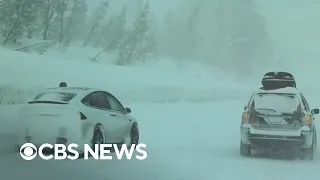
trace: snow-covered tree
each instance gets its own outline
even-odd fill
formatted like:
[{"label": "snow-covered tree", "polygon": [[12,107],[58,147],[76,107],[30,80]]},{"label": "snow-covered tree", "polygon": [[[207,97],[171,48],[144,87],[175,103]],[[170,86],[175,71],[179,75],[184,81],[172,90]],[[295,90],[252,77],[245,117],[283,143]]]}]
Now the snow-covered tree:
[{"label": "snow-covered tree", "polygon": [[257,64],[263,64],[269,61],[273,58],[273,53],[272,42],[268,34],[264,18],[256,11],[253,0],[205,0],[199,1],[185,0],[180,7],[180,11],[173,13],[169,12],[165,18],[163,29],[163,33],[159,42],[161,43],[160,52],[164,55],[180,59],[185,59],[201,61],[222,67],[231,70],[250,70],[250,65]]},{"label": "snow-covered tree", "polygon": [[5,45],[10,38],[11,38],[15,40],[19,37],[17,37],[17,32],[19,32],[20,24],[21,20],[20,19],[22,16],[22,12],[21,12],[26,4],[26,2],[22,3],[17,2],[19,1],[3,0],[0,4],[0,16],[1,28],[2,34],[5,39],[4,43]]},{"label": "snow-covered tree", "polygon": [[216,11],[216,18],[213,19],[217,22],[218,31],[217,40],[218,43],[216,48],[220,50],[220,57],[226,58],[224,61],[220,60],[219,64],[223,63],[224,66],[234,70],[248,70],[249,65],[258,64],[270,60],[272,57],[271,41],[268,34],[265,21],[263,17],[255,11],[254,3],[253,0],[245,0],[239,1],[226,0],[222,1],[218,1],[218,5]]},{"label": "snow-covered tree", "polygon": [[150,26],[150,18],[149,1],[147,1],[145,5],[141,11],[140,12],[134,23],[133,28],[130,33],[130,31],[129,31],[126,38],[121,44],[119,47],[119,54],[118,63],[122,65],[127,64],[131,64],[133,60],[145,60],[149,57],[153,55],[154,52],[156,47],[156,43],[153,34],[150,33],[149,28],[150,30],[149,24]]},{"label": "snow-covered tree", "polygon": [[99,6],[97,8],[94,13],[92,20],[93,23],[92,24],[90,28],[90,30],[83,44],[83,47],[89,44],[94,37],[97,31],[101,26],[102,23],[105,19],[107,13],[107,9],[109,4],[107,0],[106,2],[101,2],[103,3]]},{"label": "snow-covered tree", "polygon": [[201,8],[201,4],[195,1],[191,1],[191,6],[189,2],[183,2],[182,11],[180,12],[175,11],[175,13],[170,11],[166,14],[164,19],[164,23],[161,39],[159,39],[160,45],[159,50],[163,55],[168,56],[179,59],[188,60],[197,60],[197,53],[195,53],[200,42],[199,37],[199,33],[200,33],[198,28],[200,17]]},{"label": "snow-covered tree", "polygon": [[42,11],[41,10],[42,16],[42,20],[43,30],[42,35],[43,33],[43,40],[47,40],[50,32],[51,25],[52,25],[55,13],[55,10],[59,2],[59,0],[45,0]]},{"label": "snow-covered tree", "polygon": [[42,0],[28,0],[27,2],[26,13],[24,17],[25,31],[27,38],[31,39],[32,37],[36,35],[36,34],[39,29],[39,18],[41,15],[41,7],[43,7],[44,1]]},{"label": "snow-covered tree", "polygon": [[120,43],[125,35],[126,31],[126,14],[127,10],[126,6],[124,6],[121,12],[118,14],[110,18],[105,25],[101,29],[100,36],[99,34],[100,43],[104,46],[109,50],[115,50],[120,44]]},{"label": "snow-covered tree", "polygon": [[25,31],[30,31],[31,27],[34,23],[35,22],[38,15],[39,10],[39,6],[42,2],[38,0],[3,0],[0,4],[0,21],[2,25],[1,30],[5,39],[3,43],[6,44],[9,40],[13,40],[13,42],[15,42],[19,39],[23,37]]},{"label": "snow-covered tree", "polygon": [[56,36],[60,43],[62,42],[65,30],[66,20],[68,16],[69,12],[70,4],[71,3],[70,0],[59,0],[55,9],[55,14],[54,23],[56,26],[55,32],[57,33]]},{"label": "snow-covered tree", "polygon": [[75,37],[80,37],[81,31],[82,28],[85,27],[85,23],[87,19],[87,12],[88,10],[86,0],[73,0],[70,14],[68,17],[66,26],[64,30],[63,39],[63,43],[66,47]]}]

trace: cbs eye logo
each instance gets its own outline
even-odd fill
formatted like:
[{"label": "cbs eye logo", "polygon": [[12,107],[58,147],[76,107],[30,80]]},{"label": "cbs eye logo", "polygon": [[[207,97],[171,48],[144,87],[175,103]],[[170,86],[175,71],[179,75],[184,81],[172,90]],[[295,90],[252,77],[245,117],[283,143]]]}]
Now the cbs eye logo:
[{"label": "cbs eye logo", "polygon": [[35,145],[31,143],[26,143],[22,145],[20,149],[20,153],[21,157],[25,160],[33,160],[37,155],[37,149]]}]

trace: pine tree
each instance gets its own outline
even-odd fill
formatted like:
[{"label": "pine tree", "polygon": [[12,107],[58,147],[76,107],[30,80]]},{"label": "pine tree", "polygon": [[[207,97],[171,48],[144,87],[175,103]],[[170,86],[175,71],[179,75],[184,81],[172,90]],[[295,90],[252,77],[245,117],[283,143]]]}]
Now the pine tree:
[{"label": "pine tree", "polygon": [[41,13],[43,14],[42,25],[43,23],[43,40],[47,40],[50,31],[51,25],[52,25],[55,12],[55,10],[59,2],[58,0],[45,0],[43,7],[43,9]]},{"label": "pine tree", "polygon": [[69,12],[70,0],[59,0],[55,9],[55,16],[54,23],[55,23],[57,27],[57,31],[55,32],[60,33],[57,35],[57,39],[58,39],[60,43],[62,42],[65,30],[66,20]]},{"label": "pine tree", "polygon": [[119,50],[120,46],[123,41],[126,34],[126,14],[127,10],[125,5],[122,10],[121,13],[113,17],[107,21],[107,23],[102,26],[96,37],[94,41],[96,41],[93,43],[97,46],[101,46],[105,48],[101,51],[91,60],[96,61],[97,59],[103,52],[108,51],[114,51]]},{"label": "pine tree", "polygon": [[26,28],[26,34],[27,38],[31,39],[32,38],[38,33],[39,29],[39,20],[41,16],[41,8],[43,7],[44,3],[44,1],[42,0],[28,0],[27,9],[28,7],[28,15],[25,16],[25,20],[24,20]]},{"label": "pine tree", "polygon": [[120,14],[117,15],[111,18],[108,22],[103,30],[103,34],[102,37],[105,42],[104,44],[108,47],[108,50],[114,50],[119,47],[120,43],[125,35],[126,31],[126,14],[127,10],[126,6],[124,6]]},{"label": "pine tree", "polygon": [[39,3],[39,1],[35,0],[29,0],[31,1],[23,0],[24,1],[16,0],[3,0],[1,4],[0,5],[0,20],[3,24],[2,29],[3,35],[5,38],[3,44],[6,44],[9,40],[13,40],[13,42],[17,42],[18,39],[22,38],[26,30],[27,29],[35,22],[37,15],[38,10],[37,3]]},{"label": "pine tree", "polygon": [[133,26],[134,26],[132,31],[128,34],[126,39],[122,42],[119,48],[119,51],[118,64],[123,65],[132,63],[133,59],[138,60],[145,60],[150,56],[152,55],[155,49],[156,45],[155,40],[152,34],[151,35],[149,29],[150,19],[149,2],[148,0],[144,7],[140,12],[139,15],[135,21]]},{"label": "pine tree", "polygon": [[223,65],[231,70],[235,70],[244,69],[248,71],[248,66],[252,65],[255,63],[259,64],[266,61],[270,60],[272,57],[272,50],[269,37],[265,25],[264,18],[260,15],[254,11],[254,2],[251,0],[234,1],[230,0],[226,0],[224,1],[220,1],[220,5],[217,11],[218,15],[216,19],[217,20],[219,29],[218,34],[219,39],[218,40],[222,55],[225,60],[219,62],[221,63],[225,62]]},{"label": "pine tree", "polygon": [[64,36],[63,43],[66,46],[68,46],[72,40],[74,40],[75,37],[80,37],[80,29],[85,26],[85,22],[86,22],[88,8],[87,7],[86,0],[73,0],[73,2],[70,14],[67,20],[67,22],[64,33],[63,38]]},{"label": "pine tree", "polygon": [[94,37],[94,36],[99,28],[100,28],[102,23],[105,19],[106,14],[107,10],[109,4],[107,0],[106,2],[103,2],[96,10],[93,17],[93,24],[92,24],[88,35],[83,44],[83,48],[84,47],[89,44]]}]

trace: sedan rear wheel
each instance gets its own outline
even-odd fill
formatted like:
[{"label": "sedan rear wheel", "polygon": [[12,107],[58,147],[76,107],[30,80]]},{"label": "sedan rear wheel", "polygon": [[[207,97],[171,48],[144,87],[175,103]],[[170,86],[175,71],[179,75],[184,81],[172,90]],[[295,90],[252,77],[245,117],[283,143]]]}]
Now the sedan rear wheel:
[{"label": "sedan rear wheel", "polygon": [[139,142],[139,129],[137,124],[136,123],[132,125],[130,133],[129,138],[128,137],[129,141],[128,148],[132,148],[131,147],[134,143],[136,146]]},{"label": "sedan rear wheel", "polygon": [[96,153],[96,150],[95,145],[99,145],[97,146],[98,150],[98,151],[100,155],[100,150],[99,148],[101,144],[104,144],[105,140],[104,142],[104,138],[103,134],[100,129],[96,129],[93,136],[92,143],[92,148]]}]

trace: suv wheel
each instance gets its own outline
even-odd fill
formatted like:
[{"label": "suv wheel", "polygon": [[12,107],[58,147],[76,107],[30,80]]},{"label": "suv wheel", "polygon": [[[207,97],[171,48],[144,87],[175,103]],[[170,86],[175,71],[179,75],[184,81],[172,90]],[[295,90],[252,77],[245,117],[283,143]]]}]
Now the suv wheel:
[{"label": "suv wheel", "polygon": [[243,156],[250,156],[251,154],[251,149],[250,145],[244,144],[241,140],[240,149],[240,155]]},{"label": "suv wheel", "polygon": [[307,154],[309,159],[312,160],[314,159],[314,154],[316,150],[317,139],[316,136],[316,132],[312,133],[314,134],[313,137],[312,144],[311,148],[307,149]]},{"label": "suv wheel", "polygon": [[302,161],[303,160],[307,158],[310,160],[313,160],[314,158],[314,154],[316,150],[317,142],[316,133],[313,134],[312,144],[310,148],[302,149],[301,149],[299,157]]}]

